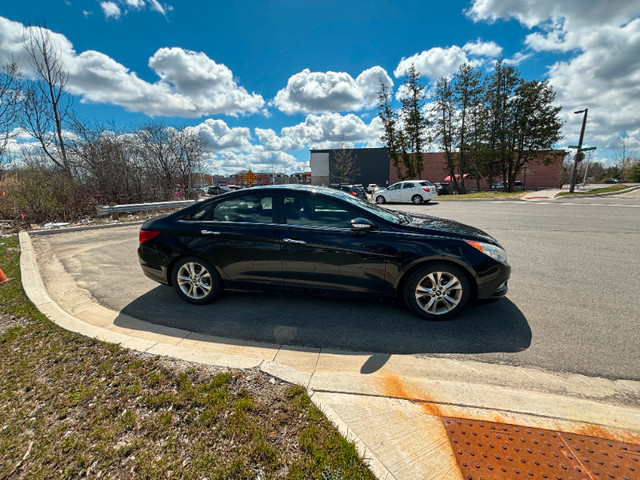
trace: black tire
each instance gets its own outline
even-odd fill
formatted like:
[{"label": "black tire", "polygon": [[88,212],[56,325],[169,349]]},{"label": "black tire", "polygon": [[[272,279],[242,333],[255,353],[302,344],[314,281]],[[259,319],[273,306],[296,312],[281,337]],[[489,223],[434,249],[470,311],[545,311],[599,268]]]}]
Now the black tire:
[{"label": "black tire", "polygon": [[471,296],[471,285],[465,272],[460,268],[452,264],[440,262],[426,264],[412,272],[404,285],[403,295],[405,302],[411,311],[420,317],[430,320],[446,320],[455,316],[466,306]]},{"label": "black tire", "polygon": [[375,197],[375,203],[379,204],[383,204],[387,202],[386,201],[384,197],[380,195]]},{"label": "black tire", "polygon": [[198,305],[208,304],[220,296],[223,290],[223,284],[215,268],[208,261],[195,257],[186,257],[179,260],[174,266],[172,272],[172,277],[173,285],[180,297],[187,302]]},{"label": "black tire", "polygon": [[418,195],[414,195],[411,200],[413,204],[418,205],[423,203],[423,199],[422,196]]}]

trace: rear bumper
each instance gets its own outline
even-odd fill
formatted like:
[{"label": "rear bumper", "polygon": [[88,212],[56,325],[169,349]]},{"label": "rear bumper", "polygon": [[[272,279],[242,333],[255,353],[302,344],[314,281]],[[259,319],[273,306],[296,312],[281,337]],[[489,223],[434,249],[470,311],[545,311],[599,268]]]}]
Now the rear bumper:
[{"label": "rear bumper", "polygon": [[157,282],[162,284],[169,285],[169,279],[166,265],[167,263],[163,255],[159,253],[157,249],[151,247],[144,243],[139,245],[138,252],[138,258],[144,275]]},{"label": "rear bumper", "polygon": [[160,283],[167,285],[169,284],[166,273],[166,269],[162,267],[160,269],[149,266],[141,263],[141,265],[144,275],[153,280]]}]

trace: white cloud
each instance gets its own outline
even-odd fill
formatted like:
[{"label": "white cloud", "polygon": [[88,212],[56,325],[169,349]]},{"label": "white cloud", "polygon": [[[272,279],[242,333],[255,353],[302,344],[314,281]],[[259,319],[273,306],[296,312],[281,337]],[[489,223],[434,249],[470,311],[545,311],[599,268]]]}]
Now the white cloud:
[{"label": "white cloud", "polygon": [[[64,36],[51,32],[51,38],[60,52],[63,61],[69,73],[67,88],[71,93],[80,97],[81,101],[119,105],[130,111],[140,112],[154,116],[174,116],[194,118],[207,115],[224,114],[234,115],[258,112],[264,105],[264,99],[258,94],[250,93],[237,84],[230,69],[210,59],[203,53],[193,52],[177,48],[161,48],[149,59],[149,66],[161,79],[153,84],[143,80],[134,72],[102,53],[90,50],[77,54],[72,45]],[[26,31],[21,24],[0,17],[0,58],[20,58],[22,71],[29,77],[33,73],[25,55],[23,40]]]},{"label": "white cloud", "polygon": [[162,5],[156,0],[109,0],[100,2],[100,5],[104,14],[107,19],[112,17],[118,19],[122,16],[134,11],[142,11],[148,8],[149,10],[157,12],[167,18],[166,12],[173,9],[168,5]]},{"label": "white cloud", "polygon": [[469,42],[462,47],[463,50],[471,55],[494,58],[501,57],[503,49],[499,45],[494,42],[484,42],[480,40],[475,41],[477,42]]},{"label": "white cloud", "polygon": [[129,6],[136,9],[141,9],[143,8],[145,4],[144,0],[125,0],[125,3]]},{"label": "white cloud", "polygon": [[101,2],[100,5],[106,18],[114,17],[115,19],[120,18],[122,12],[119,6],[113,2],[110,1],[106,2]]},{"label": "white cloud", "polygon": [[187,129],[197,132],[205,141],[208,147],[212,152],[231,151],[248,151],[252,149],[250,129],[244,127],[230,128],[224,121],[217,119],[208,119],[196,127],[188,127]]},{"label": "white cloud", "polygon": [[456,45],[448,48],[435,47],[431,49],[401,60],[394,72],[396,78],[402,77],[413,64],[417,73],[434,80],[444,76],[449,76],[456,72],[460,66],[466,63],[471,63],[464,50]]},{"label": "white cloud", "polygon": [[252,150],[245,152],[225,152],[221,154],[213,156],[208,162],[210,165],[209,169],[213,174],[228,175],[236,174],[241,171],[251,170],[255,173],[285,173],[290,174],[309,170],[308,163],[299,161],[291,155],[284,152],[276,152],[264,151],[257,147]]},{"label": "white cloud", "polygon": [[640,109],[640,43],[640,3],[626,0],[612,0],[605,2],[598,0],[533,0],[524,2],[517,0],[476,0],[466,13],[475,21],[487,21],[492,22],[514,18],[532,32],[526,36],[525,43],[532,52],[549,51],[571,56],[550,66],[548,74],[549,80],[557,94],[556,102],[564,107],[563,118],[567,123],[564,131],[566,142],[575,143],[580,131],[582,115],[573,115],[574,110],[589,108],[585,142],[606,147],[623,132],[629,135],[629,142],[636,143],[640,138],[640,118],[637,113]]},{"label": "white cloud", "polygon": [[375,105],[379,88],[380,81],[390,87],[394,84],[385,70],[377,66],[363,72],[355,79],[345,72],[311,72],[308,68],[292,76],[288,81],[287,87],[279,91],[276,96],[274,102],[278,109],[288,114],[305,113],[317,113],[351,111],[355,111]]},{"label": "white cloud", "polygon": [[381,132],[380,120],[376,116],[368,125],[359,117],[353,114],[342,115],[335,113],[320,115],[308,115],[303,123],[282,129],[279,137],[272,129],[256,129],[256,134],[266,150],[294,150],[336,148],[343,144],[350,147],[355,145],[378,146]]}]

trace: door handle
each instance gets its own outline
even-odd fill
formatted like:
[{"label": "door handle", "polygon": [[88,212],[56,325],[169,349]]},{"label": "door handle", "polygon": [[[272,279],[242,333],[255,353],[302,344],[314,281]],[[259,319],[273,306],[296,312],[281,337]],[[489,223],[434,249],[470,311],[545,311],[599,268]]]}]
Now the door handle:
[{"label": "door handle", "polygon": [[306,244],[306,242],[305,241],[288,238],[284,238],[283,241],[284,243],[295,244]]},{"label": "door handle", "polygon": [[201,230],[201,234],[206,235],[220,235],[221,232],[217,231],[205,230]]}]

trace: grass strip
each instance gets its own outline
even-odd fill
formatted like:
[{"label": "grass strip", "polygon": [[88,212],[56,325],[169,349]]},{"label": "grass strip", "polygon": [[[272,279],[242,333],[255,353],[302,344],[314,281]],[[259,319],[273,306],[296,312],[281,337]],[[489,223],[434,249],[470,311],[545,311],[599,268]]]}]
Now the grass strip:
[{"label": "grass strip", "polygon": [[599,188],[591,190],[583,191],[574,191],[573,193],[567,192],[561,192],[556,196],[567,196],[588,195],[608,193],[619,192],[617,191],[625,190],[630,187],[623,185],[615,185],[615,186]]},{"label": "grass strip", "polygon": [[20,281],[18,240],[16,236],[0,238],[0,267],[11,281],[0,284],[0,457],[0,479],[138,478],[143,479],[315,479],[330,480],[375,478],[358,456],[353,444],[346,441],[311,402],[304,388],[279,381],[257,370],[233,370],[180,361],[134,352],[63,330],[43,316],[25,296]]}]

